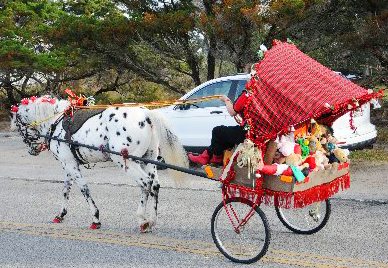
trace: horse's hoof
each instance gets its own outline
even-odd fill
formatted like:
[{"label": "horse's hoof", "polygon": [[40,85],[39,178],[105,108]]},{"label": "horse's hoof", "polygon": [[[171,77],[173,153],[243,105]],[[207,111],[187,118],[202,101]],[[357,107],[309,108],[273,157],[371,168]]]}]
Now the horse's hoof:
[{"label": "horse's hoof", "polygon": [[92,223],[90,227],[90,229],[100,229],[101,225],[101,223]]},{"label": "horse's hoof", "polygon": [[150,228],[149,222],[146,222],[140,225],[140,232],[142,233],[146,233],[151,231]]},{"label": "horse's hoof", "polygon": [[52,222],[55,223],[61,223],[62,221],[63,220],[57,217],[53,219]]}]

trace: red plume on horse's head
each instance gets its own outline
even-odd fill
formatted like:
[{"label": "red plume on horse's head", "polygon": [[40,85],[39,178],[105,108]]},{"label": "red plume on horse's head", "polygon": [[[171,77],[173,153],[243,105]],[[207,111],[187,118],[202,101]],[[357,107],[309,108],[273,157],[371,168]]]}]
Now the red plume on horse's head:
[{"label": "red plume on horse's head", "polygon": [[12,106],[11,109],[12,112],[17,113],[18,111],[18,107],[16,106]]}]

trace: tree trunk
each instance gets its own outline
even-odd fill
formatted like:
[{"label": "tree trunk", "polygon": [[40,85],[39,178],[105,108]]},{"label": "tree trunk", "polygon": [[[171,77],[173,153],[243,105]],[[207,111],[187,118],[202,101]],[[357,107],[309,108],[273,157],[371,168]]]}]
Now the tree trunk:
[{"label": "tree trunk", "polygon": [[16,105],[17,104],[17,100],[16,102],[13,91],[13,86],[10,84],[5,84],[4,87],[6,91],[8,103],[7,108],[10,108],[12,104],[13,105]]},{"label": "tree trunk", "polygon": [[[207,80],[209,80],[214,79],[215,75],[215,71],[216,63],[215,53],[217,50],[216,45],[217,47],[217,42],[216,37],[214,33],[214,31],[210,32],[212,33],[208,32],[209,48],[207,55]],[[203,3],[205,10],[207,16],[212,17],[214,16],[213,7],[213,5],[218,1],[212,0],[203,0]]]},{"label": "tree trunk", "polygon": [[239,59],[235,64],[235,66],[238,74],[239,73],[243,73],[245,68],[243,67],[245,67]]},{"label": "tree trunk", "polygon": [[216,44],[216,39],[214,35],[213,34],[210,36],[209,43],[209,49],[207,57],[207,80],[209,80],[214,79],[215,75],[216,60],[215,58]]},{"label": "tree trunk", "polygon": [[200,85],[201,84],[200,77],[199,66],[194,54],[190,47],[189,42],[189,36],[186,35],[184,39],[184,48],[186,52],[187,62],[191,71],[191,76],[196,86]]}]

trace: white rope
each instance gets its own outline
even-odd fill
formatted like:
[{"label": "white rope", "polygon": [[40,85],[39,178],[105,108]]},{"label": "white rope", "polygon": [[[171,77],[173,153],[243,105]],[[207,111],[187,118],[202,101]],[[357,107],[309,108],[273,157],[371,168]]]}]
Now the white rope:
[{"label": "white rope", "polygon": [[245,139],[244,142],[239,144],[230,158],[229,162],[226,167],[225,167],[221,176],[221,180],[224,180],[226,178],[231,166],[234,162],[234,160],[237,156],[236,162],[237,166],[241,168],[247,166],[249,171],[248,174],[250,180],[250,174],[254,172],[259,169],[262,169],[264,165],[262,157],[262,151],[256,147],[252,141],[248,139]]}]

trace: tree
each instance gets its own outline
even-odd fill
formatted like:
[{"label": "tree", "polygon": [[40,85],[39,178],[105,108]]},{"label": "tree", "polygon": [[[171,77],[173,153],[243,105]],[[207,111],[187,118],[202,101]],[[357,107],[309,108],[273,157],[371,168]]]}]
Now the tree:
[{"label": "tree", "polygon": [[282,36],[293,36],[303,50],[325,65],[333,69],[342,71],[345,73],[362,74],[367,67],[372,67],[376,73],[387,74],[388,68],[388,2],[384,0],[369,0],[365,1],[347,0],[327,0],[313,6],[306,13],[311,14],[302,21],[286,27],[282,33]]},{"label": "tree", "polygon": [[59,11],[54,3],[47,1],[34,2],[24,1],[2,1],[0,5],[0,21],[1,25],[0,32],[0,90],[5,92],[10,104],[15,104],[17,100],[15,96],[16,91],[22,98],[28,95],[26,91],[27,85],[34,83],[41,85],[47,81],[47,76],[56,77],[55,73],[63,68],[66,63],[62,53],[47,46],[42,39],[39,33],[42,26],[52,21],[54,17],[58,15]]},{"label": "tree", "polygon": [[90,0],[86,1],[66,0],[17,1],[3,0],[0,4],[0,90],[6,94],[10,103],[35,92],[28,92],[27,87],[34,86],[38,89],[57,93],[62,83],[88,79],[93,82],[93,93],[98,94],[111,91],[123,92],[127,91],[142,92],[133,86],[162,87],[173,94],[181,95],[193,84],[197,85],[215,77],[217,64],[227,62],[234,65],[236,71],[241,72],[246,65],[253,63],[259,44],[264,43],[269,47],[272,39],[285,39],[290,36],[302,50],[330,68],[359,74],[367,66],[371,66],[382,74],[386,73],[388,60],[387,35],[388,19],[387,2],[383,0],[358,1],[354,0],[267,0],[263,1],[243,0],[158,0]]}]

